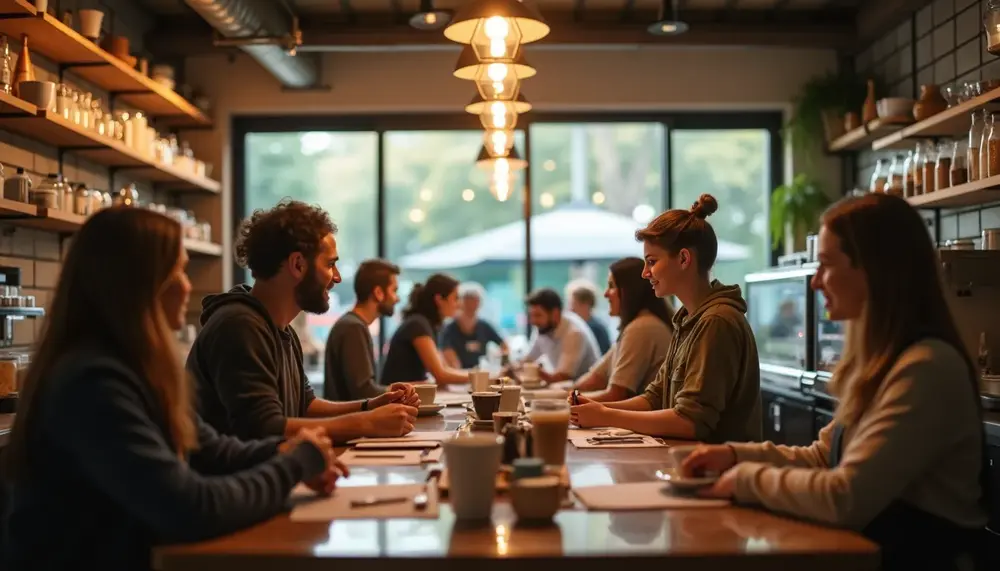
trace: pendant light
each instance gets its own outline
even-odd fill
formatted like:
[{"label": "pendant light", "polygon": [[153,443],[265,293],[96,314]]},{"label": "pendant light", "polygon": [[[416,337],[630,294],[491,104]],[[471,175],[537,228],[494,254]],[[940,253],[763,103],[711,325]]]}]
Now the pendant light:
[{"label": "pendant light", "polygon": [[487,128],[484,133],[484,144],[490,157],[507,157],[511,151],[514,144],[514,130]]},{"label": "pendant light", "polygon": [[417,29],[430,31],[440,29],[448,24],[451,20],[452,15],[450,11],[446,10],[436,10],[433,5],[433,0],[421,0],[420,3],[419,11],[412,16],[409,21],[410,26]]},{"label": "pendant light", "polygon": [[487,101],[478,93],[474,96],[472,100],[465,108],[465,112],[475,115],[481,115],[487,110],[487,106],[492,106],[498,104],[502,104],[511,111],[519,115],[530,111],[533,107],[528,100],[524,97],[523,92],[519,92],[514,100],[502,101]]},{"label": "pendant light", "polygon": [[525,79],[534,76],[537,72],[535,68],[529,64],[520,49],[514,57],[492,58],[484,58],[477,55],[471,46],[464,46],[456,63],[453,75],[458,79],[473,80],[489,67],[493,66],[502,65],[507,68],[507,74],[512,74],[519,79]]},{"label": "pendant light", "polygon": [[508,171],[496,170],[491,177],[489,184],[489,189],[492,195],[496,198],[498,202],[505,202],[513,194],[513,190],[516,183],[516,175],[512,172]]},{"label": "pendant light", "polygon": [[517,150],[516,145],[512,147],[506,156],[502,157],[495,157],[491,156],[485,144],[481,148],[476,161],[476,166],[481,169],[492,173],[498,169],[502,171],[509,171],[511,172],[525,169],[528,165],[527,161],[521,158]]},{"label": "pendant light", "polygon": [[457,11],[451,22],[444,30],[445,37],[454,42],[472,45],[477,54],[492,57],[514,57],[520,45],[535,42],[548,35],[550,29],[542,16],[534,6],[518,0],[469,0]]},{"label": "pendant light", "polygon": [[689,28],[688,24],[679,18],[678,0],[661,0],[659,15],[657,21],[649,25],[647,29],[649,34],[661,36],[669,36],[678,35],[686,32]]}]

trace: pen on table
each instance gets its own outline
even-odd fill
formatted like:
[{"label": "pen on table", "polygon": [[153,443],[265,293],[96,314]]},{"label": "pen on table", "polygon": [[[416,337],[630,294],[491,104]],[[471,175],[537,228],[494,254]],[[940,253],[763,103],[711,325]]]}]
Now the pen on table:
[{"label": "pen on table", "polygon": [[579,405],[579,390],[574,389],[572,393],[573,406],[574,405]]}]

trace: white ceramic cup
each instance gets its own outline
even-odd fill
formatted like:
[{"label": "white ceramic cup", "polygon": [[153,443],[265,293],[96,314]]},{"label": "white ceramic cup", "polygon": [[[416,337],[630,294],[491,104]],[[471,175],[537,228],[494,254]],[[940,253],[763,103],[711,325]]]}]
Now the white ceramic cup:
[{"label": "white ceramic cup", "polygon": [[450,503],[457,519],[471,520],[486,519],[491,516],[495,490],[495,483],[500,464],[502,453],[503,439],[494,433],[459,433],[453,438],[443,441],[444,462],[449,472],[450,487],[449,492]]},{"label": "white ceramic cup", "polygon": [[96,41],[100,36],[104,14],[102,11],[93,9],[81,9],[79,12],[79,20],[80,32],[84,37]]},{"label": "white ceramic cup", "polygon": [[473,370],[468,373],[470,385],[473,392],[484,392],[489,390],[490,380],[490,376],[488,371]]},{"label": "white ceramic cup", "polygon": [[537,363],[529,362],[522,365],[521,378],[522,382],[537,382],[540,378],[540,369]]},{"label": "white ceramic cup", "polygon": [[413,385],[413,387],[421,401],[421,405],[430,405],[434,403],[436,398],[436,393],[437,387],[433,384],[416,384],[418,385]]},{"label": "white ceramic cup", "polygon": [[48,0],[35,0],[34,4],[37,12],[42,13],[47,12],[48,8],[49,2]]},{"label": "white ceramic cup", "polygon": [[18,91],[20,98],[41,109],[50,110],[54,108],[56,88],[56,83],[49,81],[23,81],[18,84]]},{"label": "white ceramic cup", "polygon": [[517,385],[504,385],[501,389],[501,398],[499,408],[499,412],[516,412],[519,408],[521,392],[521,387]]}]

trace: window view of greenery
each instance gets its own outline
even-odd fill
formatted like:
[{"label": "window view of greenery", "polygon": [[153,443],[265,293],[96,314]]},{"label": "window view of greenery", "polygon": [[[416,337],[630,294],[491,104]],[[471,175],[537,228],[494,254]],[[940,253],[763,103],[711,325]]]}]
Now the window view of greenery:
[{"label": "window view of greenery", "polygon": [[[303,316],[298,325],[319,378],[318,359],[332,323],[354,304],[353,273],[360,261],[377,255],[378,152],[384,164],[386,257],[402,266],[400,310],[412,286],[434,272],[445,272],[464,282],[475,282],[486,290],[481,312],[507,338],[515,351],[527,342],[523,300],[527,286],[525,276],[524,171],[519,172],[510,198],[501,203],[489,190],[489,173],[474,166],[482,142],[482,131],[425,131],[385,131],[381,150],[375,132],[250,133],[246,140],[246,215],[290,197],[323,206],[339,226],[338,243],[344,282],[334,289],[328,314]],[[633,232],[664,209],[668,190],[674,207],[686,208],[704,191],[716,195],[721,207],[711,219],[721,241],[715,277],[727,283],[742,283],[744,275],[768,264],[766,209],[770,175],[769,136],[767,130],[688,130],[667,132],[662,123],[536,123],[529,126],[532,185],[532,239],[533,287],[552,287],[565,296],[568,285],[585,282],[595,287],[599,301],[594,314],[606,323],[612,340],[617,323],[609,317],[603,294],[610,262],[628,255],[642,256],[642,248],[634,239]],[[668,134],[672,173],[669,188],[664,188]],[[385,322],[385,345],[399,320],[399,313]],[[524,152],[525,132],[517,132],[517,147]],[[372,333],[379,340],[379,322],[374,323]]]},{"label": "window view of greenery", "polygon": [[610,263],[625,256],[642,256],[642,247],[634,238],[635,231],[664,209],[664,126],[657,123],[533,123],[530,128],[532,177],[532,255],[534,287],[551,287],[563,295],[564,307],[569,305],[569,290],[584,285],[594,289],[598,302],[593,315],[609,327],[609,336],[613,339],[618,320],[608,317],[607,301],[603,298]]},{"label": "window view of greenery", "polygon": [[703,193],[710,193],[718,200],[719,210],[709,219],[719,238],[719,253],[713,276],[726,284],[743,284],[745,275],[769,266],[770,256],[767,229],[767,207],[770,190],[770,134],[762,129],[741,130],[675,130],[671,132],[672,174],[671,190],[673,207],[688,208]]},{"label": "window view of greenery", "polygon": [[[389,335],[401,320],[400,311],[412,286],[436,272],[446,273],[463,282],[475,282],[487,292],[480,310],[480,317],[492,323],[504,337],[524,331],[523,302],[525,288],[524,261],[523,184],[518,178],[511,197],[501,203],[489,190],[489,172],[476,167],[475,160],[483,143],[482,131],[389,131],[384,134],[383,145],[386,194],[386,255],[402,267],[400,294],[404,301],[398,306],[396,315],[386,325]],[[518,133],[516,144],[523,149],[523,133]]]}]

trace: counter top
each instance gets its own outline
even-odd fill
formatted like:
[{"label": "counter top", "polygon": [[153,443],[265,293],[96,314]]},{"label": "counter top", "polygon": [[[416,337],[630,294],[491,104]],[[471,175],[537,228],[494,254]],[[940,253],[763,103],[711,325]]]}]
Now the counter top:
[{"label": "counter top", "polygon": [[[518,524],[510,504],[501,495],[495,503],[491,519],[475,525],[457,522],[446,500],[437,519],[343,520],[311,523],[291,522],[286,513],[252,528],[210,541],[158,548],[154,555],[154,567],[162,571],[197,571],[224,568],[294,571],[364,564],[369,571],[395,571],[403,566],[412,571],[439,569],[450,559],[458,566],[472,566],[478,571],[506,569],[550,571],[553,565],[573,565],[572,559],[598,558],[605,564],[668,566],[674,571],[724,569],[735,571],[809,567],[810,571],[849,569],[855,571],[878,568],[877,546],[859,535],[742,507],[605,512],[589,511],[578,505],[560,510],[552,525],[529,527]],[[648,481],[655,481],[655,472],[667,463],[664,449],[576,449],[569,445],[566,462],[573,487]],[[422,482],[426,473],[418,466],[355,467],[345,485]],[[417,430],[449,430],[459,427],[465,410],[447,407],[441,415],[417,418]]]},{"label": "counter top", "polygon": [[984,425],[988,441],[993,445],[1000,446],[1000,411],[984,411],[983,412]]}]

